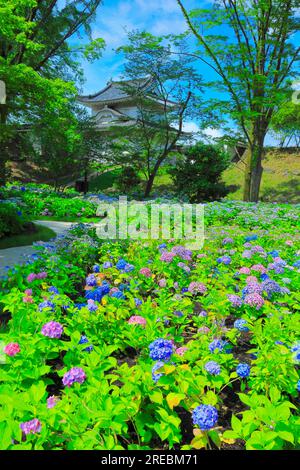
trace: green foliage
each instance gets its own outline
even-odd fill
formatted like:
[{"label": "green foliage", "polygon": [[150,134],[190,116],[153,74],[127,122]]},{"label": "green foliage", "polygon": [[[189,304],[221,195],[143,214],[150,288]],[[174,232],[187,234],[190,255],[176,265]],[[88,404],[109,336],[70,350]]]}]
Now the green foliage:
[{"label": "green foliage", "polygon": [[0,238],[7,236],[15,235],[23,232],[25,229],[26,222],[28,222],[28,218],[22,214],[22,212],[18,210],[18,208],[15,204],[2,202],[0,200]]},{"label": "green foliage", "polygon": [[216,146],[199,142],[195,145],[187,149],[183,160],[178,162],[176,167],[171,171],[177,191],[181,194],[187,195],[191,202],[197,202],[217,200],[225,196],[229,192],[224,183],[220,181],[222,173],[228,166],[230,162],[229,156],[221,149]]}]

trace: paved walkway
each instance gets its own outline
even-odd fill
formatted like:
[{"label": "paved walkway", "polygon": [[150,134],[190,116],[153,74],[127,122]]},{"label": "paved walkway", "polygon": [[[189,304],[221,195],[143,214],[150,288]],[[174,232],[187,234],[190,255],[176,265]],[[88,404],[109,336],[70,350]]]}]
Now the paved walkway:
[{"label": "paved walkway", "polygon": [[[5,266],[12,266],[16,264],[22,264],[26,262],[28,256],[32,255],[36,251],[34,246],[30,245],[31,246],[24,246],[12,248],[4,249],[0,250],[0,275],[4,275],[6,271]],[[51,229],[58,235],[62,234],[73,224],[69,222],[48,221],[42,220],[44,221],[33,221],[39,225],[43,225]]]}]

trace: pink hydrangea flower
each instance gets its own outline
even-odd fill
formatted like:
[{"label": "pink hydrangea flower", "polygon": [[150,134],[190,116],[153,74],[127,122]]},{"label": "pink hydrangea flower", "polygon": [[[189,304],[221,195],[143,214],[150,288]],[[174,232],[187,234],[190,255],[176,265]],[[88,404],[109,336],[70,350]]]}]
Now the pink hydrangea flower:
[{"label": "pink hydrangea flower", "polygon": [[41,430],[41,422],[37,419],[36,418],[26,422],[22,422],[20,425],[21,430],[25,433],[25,435],[31,434],[35,434],[40,432]]},{"label": "pink hydrangea flower", "polygon": [[150,269],[146,267],[142,268],[141,268],[139,272],[141,272],[139,273],[145,276],[145,277],[150,278],[152,274]]},{"label": "pink hydrangea flower", "polygon": [[160,261],[169,262],[171,262],[176,255],[175,253],[171,252],[163,252],[160,258]]},{"label": "pink hydrangea flower", "polygon": [[188,291],[193,294],[204,294],[207,290],[206,286],[203,283],[199,282],[191,282],[188,288]]},{"label": "pink hydrangea flower", "polygon": [[136,315],[138,316],[131,316],[129,320],[128,319],[128,324],[133,324],[146,325],[146,319],[144,317],[140,316]]},{"label": "pink hydrangea flower", "polygon": [[59,400],[60,399],[56,396],[53,395],[51,396],[47,399],[47,408],[50,409],[54,408],[58,402]]},{"label": "pink hydrangea flower", "polygon": [[158,281],[158,285],[161,287],[166,287],[167,283],[166,279],[162,278],[164,279],[161,279]]},{"label": "pink hydrangea flower", "polygon": [[4,348],[4,353],[11,357],[16,355],[17,354],[21,351],[20,347],[18,343],[8,343]]},{"label": "pink hydrangea flower", "polygon": [[250,306],[255,307],[258,311],[264,304],[264,300],[262,296],[260,294],[256,293],[252,293],[245,296],[244,303]]},{"label": "pink hydrangea flower", "polygon": [[27,281],[30,282],[34,281],[37,277],[38,276],[34,273],[30,273],[27,277]]},{"label": "pink hydrangea flower", "polygon": [[32,289],[26,289],[25,291],[25,295],[28,296],[32,296]]},{"label": "pink hydrangea flower", "polygon": [[292,246],[293,245],[293,241],[291,240],[286,240],[285,244],[289,246]]},{"label": "pink hydrangea flower", "polygon": [[184,347],[180,347],[175,350],[175,353],[180,356],[183,356],[184,355],[187,350],[188,352],[188,348],[183,346]]},{"label": "pink hydrangea flower", "polygon": [[30,296],[24,296],[22,300],[23,300],[24,303],[33,303],[34,301],[32,297]]},{"label": "pink hydrangea flower", "polygon": [[243,268],[240,268],[239,272],[240,274],[244,274],[247,275],[251,273],[251,272],[250,268],[246,267],[241,267]]},{"label": "pink hydrangea flower", "polygon": [[257,277],[255,276],[249,276],[246,278],[246,282],[249,283],[257,283],[258,281]]},{"label": "pink hydrangea flower", "polygon": [[204,326],[202,328],[201,326],[198,330],[198,333],[203,334],[207,334],[211,331],[210,330],[208,327]]},{"label": "pink hydrangea flower", "polygon": [[266,273],[267,271],[267,269],[261,264],[255,264],[257,265],[253,265],[251,268],[252,271],[256,271],[262,273]]}]

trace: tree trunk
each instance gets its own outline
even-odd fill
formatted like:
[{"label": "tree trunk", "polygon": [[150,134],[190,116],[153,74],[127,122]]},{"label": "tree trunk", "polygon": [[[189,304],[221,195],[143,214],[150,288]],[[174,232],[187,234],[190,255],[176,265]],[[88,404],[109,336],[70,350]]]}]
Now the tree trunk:
[{"label": "tree trunk", "polygon": [[251,148],[247,148],[246,153],[246,164],[244,182],[244,187],[243,200],[246,202],[250,201],[251,178],[251,159],[252,155]]},{"label": "tree trunk", "polygon": [[266,132],[262,130],[263,125],[257,125],[258,130],[253,132],[253,140],[252,145],[250,145],[246,152],[246,164],[244,184],[244,201],[253,202],[258,202],[259,198],[259,193],[261,181],[263,170],[262,164],[262,160],[264,152],[264,141]]},{"label": "tree trunk", "polygon": [[263,171],[262,162],[263,153],[264,153],[263,147],[260,147],[255,150],[255,165],[253,165],[251,177],[251,178],[250,201],[254,202],[258,202],[259,198],[259,194],[262,175]]},{"label": "tree trunk", "polygon": [[157,171],[151,173],[147,182],[145,190],[144,195],[145,198],[149,197],[153,186],[154,181]]}]

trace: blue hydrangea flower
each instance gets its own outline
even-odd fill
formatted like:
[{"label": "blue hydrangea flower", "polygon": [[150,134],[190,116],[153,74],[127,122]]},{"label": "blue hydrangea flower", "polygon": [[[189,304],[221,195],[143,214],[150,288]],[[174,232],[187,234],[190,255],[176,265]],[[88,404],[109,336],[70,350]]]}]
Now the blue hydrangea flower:
[{"label": "blue hydrangea flower", "polygon": [[279,257],[279,252],[277,250],[273,250],[267,253],[267,254],[273,257],[274,258]]},{"label": "blue hydrangea flower", "polygon": [[293,354],[293,358],[295,362],[300,362],[300,341],[298,341],[298,342],[293,345],[292,344],[291,351]]},{"label": "blue hydrangea flower", "polygon": [[50,287],[49,287],[48,291],[56,295],[60,294],[59,293],[58,289],[56,287],[52,286]]},{"label": "blue hydrangea flower", "polygon": [[218,263],[222,263],[226,265],[229,265],[231,262],[231,258],[228,256],[223,256],[217,259],[217,261]]},{"label": "blue hydrangea flower", "polygon": [[234,323],[234,328],[238,329],[240,331],[244,332],[248,332],[249,330],[249,328],[245,325],[247,325],[247,321],[244,319],[237,319]]},{"label": "blue hydrangea flower", "polygon": [[100,302],[105,295],[109,293],[110,289],[109,285],[103,283],[103,285],[98,287],[94,290],[88,290],[85,295],[86,300],[87,299],[91,299],[95,301]]},{"label": "blue hydrangea flower", "polygon": [[[78,344],[82,345],[80,344],[85,344],[89,343],[89,342],[88,338],[84,335],[82,335],[78,343]],[[94,345],[91,345],[83,349],[84,352],[90,352],[94,349],[93,346]]]},{"label": "blue hydrangea flower", "polygon": [[94,274],[95,273],[99,273],[100,271],[100,266],[97,264],[95,264],[92,269],[93,269]]},{"label": "blue hydrangea flower", "polygon": [[142,300],[138,298],[134,298],[135,306],[138,307],[141,305],[142,305],[143,301]]},{"label": "blue hydrangea flower", "polygon": [[38,307],[38,308],[40,312],[44,309],[46,308],[50,308],[52,312],[53,310],[54,312],[55,305],[54,303],[48,300],[44,300],[46,301],[41,302]]},{"label": "blue hydrangea flower", "polygon": [[298,392],[300,392],[300,378],[297,383],[297,387],[296,387]]},{"label": "blue hydrangea flower", "polygon": [[194,425],[197,425],[203,431],[207,431],[214,427],[216,424],[218,420],[218,412],[216,408],[214,406],[210,405],[200,405],[193,410],[192,414],[192,418]]},{"label": "blue hydrangea flower", "polygon": [[269,279],[269,277],[266,273],[262,273],[260,277],[262,281],[265,281]]},{"label": "blue hydrangea flower", "polygon": [[119,291],[115,292],[114,291],[112,295],[111,296],[111,297],[119,299],[125,299],[125,294],[124,296],[123,292]]},{"label": "blue hydrangea flower", "polygon": [[157,370],[158,370],[164,366],[164,362],[160,361],[157,361],[152,368],[152,378],[155,383],[165,374],[162,373],[158,373]]},{"label": "blue hydrangea flower", "polygon": [[177,311],[177,310],[173,312],[174,316],[178,317],[179,318],[183,317],[183,315],[184,315],[182,311]]},{"label": "blue hydrangea flower", "polygon": [[128,264],[124,259],[120,259],[116,264],[116,268],[119,270],[124,270],[125,266]]},{"label": "blue hydrangea flower", "polygon": [[248,242],[254,241],[258,239],[258,235],[256,234],[255,234],[245,237],[245,241]]},{"label": "blue hydrangea flower", "polygon": [[229,344],[227,341],[219,339],[214,339],[209,345],[209,349],[211,353],[219,352],[223,352],[228,353],[232,350],[229,348]]},{"label": "blue hydrangea flower", "polygon": [[237,374],[242,378],[246,378],[250,375],[250,371],[251,369],[249,365],[245,363],[239,363],[236,369]]},{"label": "blue hydrangea flower", "polygon": [[298,260],[296,260],[293,264],[294,267],[299,268],[300,268],[300,259]]},{"label": "blue hydrangea flower", "polygon": [[209,373],[213,375],[219,375],[221,371],[221,367],[220,366],[217,362],[213,361],[208,361],[204,366],[205,370]]},{"label": "blue hydrangea flower", "polygon": [[164,338],[159,338],[152,342],[149,346],[150,354],[149,354],[151,359],[157,361],[161,361],[163,360],[168,361],[170,358],[173,352],[173,344],[170,340],[162,339]]}]

